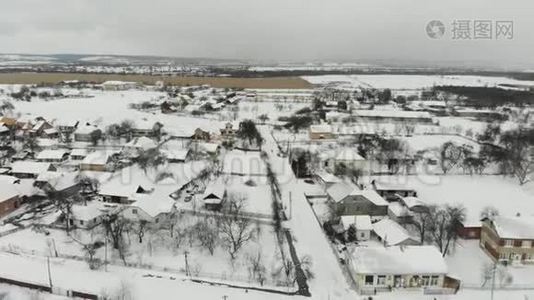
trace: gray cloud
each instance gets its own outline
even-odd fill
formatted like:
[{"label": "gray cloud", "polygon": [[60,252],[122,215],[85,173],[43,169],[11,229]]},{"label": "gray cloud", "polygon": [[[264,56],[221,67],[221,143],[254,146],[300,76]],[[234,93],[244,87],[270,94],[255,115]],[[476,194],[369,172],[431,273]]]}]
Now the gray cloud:
[{"label": "gray cloud", "polygon": [[[156,0],[150,1],[128,0],[18,0],[5,3],[0,11],[0,52],[45,53],[94,53],[135,54],[275,60],[371,60],[474,61],[486,61],[503,65],[510,63],[534,66],[534,42],[531,38],[534,27],[534,3],[529,0],[469,0],[430,1],[426,0],[192,0]],[[425,35],[424,26],[431,19],[442,19],[448,27],[454,19],[467,19],[514,20],[515,38],[510,41],[456,41],[447,36],[439,40],[431,40]]]}]

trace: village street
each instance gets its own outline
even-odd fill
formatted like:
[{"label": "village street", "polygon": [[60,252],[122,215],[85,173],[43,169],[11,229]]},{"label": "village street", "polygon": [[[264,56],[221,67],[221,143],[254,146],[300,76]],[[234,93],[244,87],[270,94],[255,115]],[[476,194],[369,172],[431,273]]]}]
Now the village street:
[{"label": "village street", "polygon": [[[290,218],[284,225],[290,229],[295,240],[295,244],[299,257],[307,255],[312,258],[314,274],[315,278],[308,281],[313,299],[354,299],[359,296],[351,289],[341,269],[336,257],[324,233],[304,195],[308,185],[295,177],[286,158],[278,156],[278,148],[276,142],[270,132],[270,126],[261,126],[260,128],[263,138],[265,139],[264,150],[268,155],[275,173],[277,174],[281,187],[284,205],[287,206],[286,213]],[[293,210],[290,217],[289,210]],[[289,200],[291,194],[292,201]]]}]

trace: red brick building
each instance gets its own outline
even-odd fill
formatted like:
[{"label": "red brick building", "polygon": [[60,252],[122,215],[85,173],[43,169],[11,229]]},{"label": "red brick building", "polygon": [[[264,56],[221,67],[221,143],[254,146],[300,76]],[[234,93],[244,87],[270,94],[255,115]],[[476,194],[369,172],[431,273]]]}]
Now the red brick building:
[{"label": "red brick building", "polygon": [[515,263],[530,264],[534,263],[534,217],[512,217],[508,218],[502,217],[497,217],[492,220],[487,219],[483,220],[480,238],[480,246],[493,260],[505,263]]},{"label": "red brick building", "polygon": [[19,193],[12,184],[0,182],[0,218],[10,213],[18,208],[20,204]]}]

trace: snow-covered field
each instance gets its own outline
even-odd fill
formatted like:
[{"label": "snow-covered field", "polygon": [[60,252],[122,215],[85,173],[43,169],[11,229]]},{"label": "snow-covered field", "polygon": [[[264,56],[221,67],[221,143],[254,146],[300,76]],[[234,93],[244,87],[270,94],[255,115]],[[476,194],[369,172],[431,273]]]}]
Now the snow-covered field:
[{"label": "snow-covered field", "polygon": [[388,176],[372,177],[381,183],[405,186],[415,189],[418,193],[419,198],[429,204],[441,205],[448,204],[453,205],[457,204],[465,206],[467,216],[466,223],[471,224],[479,224],[479,220],[480,214],[484,208],[490,206],[496,208],[502,216],[512,217],[519,213],[525,216],[530,215],[534,215],[534,195],[528,186],[520,186],[514,178],[510,178],[494,175],[455,175],[437,176],[423,175],[417,176]]},{"label": "snow-covered field", "polygon": [[384,89],[385,88],[396,90],[408,90],[429,88],[433,86],[441,85],[464,86],[493,87],[502,84],[534,85],[534,81],[524,81],[503,77],[476,76],[460,75],[321,75],[319,76],[304,76],[303,78],[312,84],[323,85],[332,83],[355,87]]},{"label": "snow-covered field", "polygon": [[23,118],[29,119],[30,117],[34,118],[40,116],[52,121],[67,121],[80,120],[82,124],[86,122],[97,125],[103,128],[108,125],[114,123],[119,123],[123,120],[128,119],[137,122],[149,122],[153,124],[157,121],[163,124],[166,131],[173,133],[192,132],[199,127],[216,132],[221,128],[223,123],[218,121],[208,121],[204,119],[184,116],[166,115],[159,113],[142,112],[129,108],[130,104],[154,100],[160,97],[165,97],[164,93],[149,91],[130,90],[128,91],[100,91],[92,90],[86,93],[94,98],[70,98],[47,101],[34,99],[30,102],[14,101],[13,103],[15,107],[14,112]]}]

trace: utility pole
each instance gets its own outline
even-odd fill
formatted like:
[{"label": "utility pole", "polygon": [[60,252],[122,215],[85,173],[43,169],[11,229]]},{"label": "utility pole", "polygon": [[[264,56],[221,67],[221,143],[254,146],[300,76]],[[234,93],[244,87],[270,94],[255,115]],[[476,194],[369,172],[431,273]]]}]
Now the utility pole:
[{"label": "utility pole", "polygon": [[107,271],[107,250],[108,238],[106,234],[105,241],[105,260],[104,265],[106,273]]},{"label": "utility pole", "polygon": [[289,218],[290,220],[293,219],[293,198],[291,196],[291,191],[289,191]]},{"label": "utility pole", "polygon": [[50,263],[50,258],[48,255],[47,260],[47,268],[49,283],[50,288],[52,289],[53,287],[51,274]]},{"label": "utility pole", "polygon": [[186,251],[184,253],[185,262],[185,266],[186,276],[191,276],[188,263],[188,253],[190,252]]},{"label": "utility pole", "polygon": [[492,269],[492,276],[491,293],[491,300],[495,299],[494,298],[494,294],[495,280],[495,275],[497,266],[497,262],[495,262]]}]

